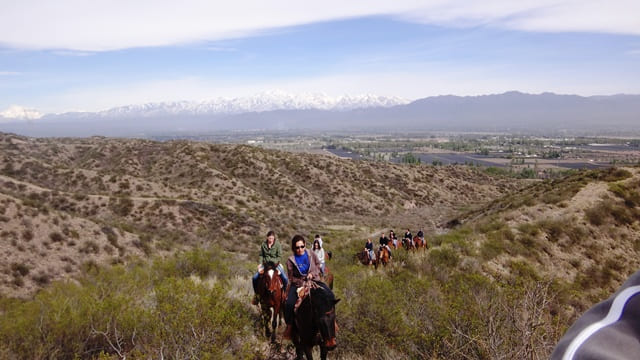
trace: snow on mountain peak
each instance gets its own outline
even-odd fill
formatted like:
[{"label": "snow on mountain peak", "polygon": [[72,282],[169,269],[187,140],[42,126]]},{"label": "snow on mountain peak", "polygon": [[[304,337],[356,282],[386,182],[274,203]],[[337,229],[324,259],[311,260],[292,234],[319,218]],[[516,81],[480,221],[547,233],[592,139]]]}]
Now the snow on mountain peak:
[{"label": "snow on mountain peak", "polygon": [[249,112],[259,112],[279,110],[308,110],[312,109],[338,111],[344,111],[361,108],[378,107],[389,107],[397,105],[408,104],[408,100],[397,97],[387,97],[372,95],[359,95],[355,96],[347,95],[332,97],[325,94],[311,93],[292,94],[278,90],[264,92],[248,97],[226,98],[219,98],[203,101],[185,101],[150,103],[117,107],[98,113],[103,116],[141,115],[145,116],[190,114],[194,115],[217,114],[235,114]]}]

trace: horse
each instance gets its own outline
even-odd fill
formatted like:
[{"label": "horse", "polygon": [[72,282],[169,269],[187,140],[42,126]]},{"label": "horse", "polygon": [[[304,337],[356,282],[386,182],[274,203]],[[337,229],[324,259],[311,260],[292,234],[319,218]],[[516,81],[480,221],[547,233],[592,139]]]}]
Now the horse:
[{"label": "horse", "polygon": [[375,257],[375,253],[373,254],[373,258],[370,258],[369,251],[365,249],[356,254],[356,256],[360,262],[364,265],[370,265],[374,263],[376,259]]},{"label": "horse", "polygon": [[390,255],[389,251],[386,247],[382,246],[381,245],[377,253],[377,258],[375,262],[374,263],[376,270],[378,266],[380,263],[384,266],[386,266],[390,261]]},{"label": "horse", "polygon": [[313,281],[307,281],[304,286],[308,287],[308,293],[302,300],[294,316],[292,331],[292,341],[296,349],[296,359],[302,360],[305,355],[307,360],[313,360],[312,353],[313,346],[320,345],[320,354],[322,360],[326,360],[328,351],[332,350],[337,346],[336,337],[337,328],[335,310],[335,306],[340,300],[335,298],[333,293],[325,283]]},{"label": "horse", "polygon": [[257,292],[259,296],[260,302],[262,323],[265,327],[265,336],[270,338],[271,342],[275,344],[277,324],[282,321],[284,305],[285,294],[282,288],[282,281],[277,271],[276,265],[272,262],[268,262],[264,264],[264,272],[259,276],[257,286]]},{"label": "horse", "polygon": [[410,238],[403,238],[402,243],[403,246],[407,251],[415,248],[413,247],[415,246],[413,242]]},{"label": "horse", "polygon": [[415,246],[416,250],[418,250],[425,247],[425,243],[422,238],[418,237],[419,236],[414,236],[413,238],[413,242]]},{"label": "horse", "polygon": [[330,252],[325,252],[325,259],[324,272],[322,276],[321,275],[321,280],[328,285],[330,289],[333,289],[333,283],[334,277],[328,265],[327,266],[327,261],[331,259],[332,257],[332,253]]}]

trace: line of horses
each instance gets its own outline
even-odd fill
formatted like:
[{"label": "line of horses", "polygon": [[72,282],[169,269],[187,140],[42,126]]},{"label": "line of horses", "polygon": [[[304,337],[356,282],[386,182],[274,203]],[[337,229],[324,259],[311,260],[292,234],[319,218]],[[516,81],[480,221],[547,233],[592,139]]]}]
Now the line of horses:
[{"label": "line of horses", "polygon": [[[328,352],[336,347],[336,339],[337,325],[335,315],[335,305],[338,301],[331,290],[333,286],[333,276],[325,261],[324,277],[320,280],[330,288],[315,285],[314,281],[305,282],[308,288],[308,294],[302,301],[294,314],[294,319],[291,339],[296,349],[296,359],[302,359],[304,355],[308,360],[312,360],[312,346],[320,345],[321,360],[326,360]],[[265,328],[265,335],[272,343],[276,343],[276,331],[284,316],[284,304],[286,299],[287,289],[283,289],[281,279],[277,272],[276,265],[272,263],[265,263],[264,271],[258,278],[257,290],[260,301],[261,317],[262,323]]]},{"label": "line of horses", "polygon": [[[377,269],[379,265],[385,266],[390,263],[391,257],[387,248],[380,246],[375,253],[373,258],[370,258],[368,250],[364,249],[356,255],[359,261],[364,265],[372,265]],[[400,246],[406,250],[409,251],[425,250],[429,248],[427,239],[416,236],[412,238],[403,238]],[[390,246],[397,250],[399,247],[394,242],[390,242]]]}]

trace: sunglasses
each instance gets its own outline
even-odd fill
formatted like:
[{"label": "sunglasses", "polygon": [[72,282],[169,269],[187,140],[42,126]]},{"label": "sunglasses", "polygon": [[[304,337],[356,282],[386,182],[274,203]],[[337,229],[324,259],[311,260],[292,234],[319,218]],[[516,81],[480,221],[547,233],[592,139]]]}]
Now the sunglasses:
[{"label": "sunglasses", "polygon": [[304,249],[305,247],[305,245],[300,245],[302,246],[295,246],[295,249]]}]

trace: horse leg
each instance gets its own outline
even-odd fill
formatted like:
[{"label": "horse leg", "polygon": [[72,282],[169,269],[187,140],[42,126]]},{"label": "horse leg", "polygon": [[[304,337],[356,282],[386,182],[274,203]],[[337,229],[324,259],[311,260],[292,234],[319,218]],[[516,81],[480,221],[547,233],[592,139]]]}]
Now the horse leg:
[{"label": "horse leg", "polygon": [[265,327],[265,337],[269,338],[272,335],[270,325],[271,315],[270,317],[271,312],[271,308],[267,308],[263,309],[263,323]]},{"label": "horse leg", "polygon": [[276,307],[272,308],[271,328],[271,343],[275,343],[276,341],[276,331],[278,323],[277,324],[278,317],[278,313]]},{"label": "horse leg", "polygon": [[313,360],[312,349],[314,347],[310,346],[304,346],[304,351],[307,360]]},{"label": "horse leg", "polygon": [[326,346],[322,346],[321,344],[320,349],[320,354],[321,360],[325,360],[327,359],[328,349]]}]

